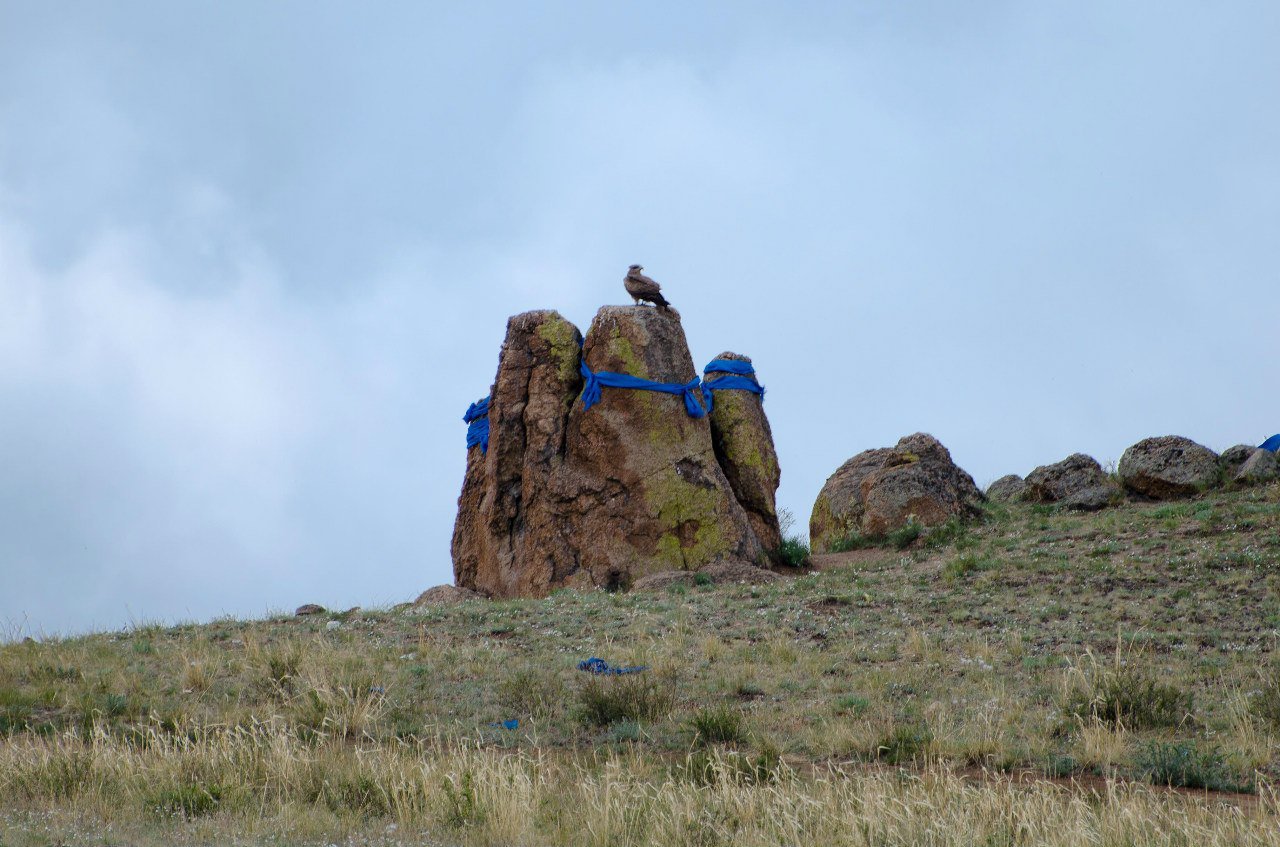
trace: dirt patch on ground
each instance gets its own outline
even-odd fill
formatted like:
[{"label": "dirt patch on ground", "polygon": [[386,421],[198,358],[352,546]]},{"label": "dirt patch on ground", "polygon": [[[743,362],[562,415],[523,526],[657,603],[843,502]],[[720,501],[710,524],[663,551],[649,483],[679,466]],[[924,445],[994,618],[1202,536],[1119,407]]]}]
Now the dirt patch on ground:
[{"label": "dirt patch on ground", "polygon": [[638,591],[653,591],[665,589],[673,585],[683,585],[690,586],[695,585],[699,575],[703,575],[715,584],[730,584],[734,583],[759,584],[775,582],[782,578],[779,574],[755,566],[745,562],[723,562],[710,565],[698,571],[666,571],[648,575],[637,580],[632,589]]}]

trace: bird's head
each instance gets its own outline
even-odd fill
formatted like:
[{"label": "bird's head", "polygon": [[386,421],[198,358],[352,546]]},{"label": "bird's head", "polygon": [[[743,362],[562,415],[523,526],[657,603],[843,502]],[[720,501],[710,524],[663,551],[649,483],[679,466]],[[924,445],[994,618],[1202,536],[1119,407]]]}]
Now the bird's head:
[{"label": "bird's head", "polygon": [[629,266],[628,272],[637,272],[643,270],[643,266],[638,264],[633,264]]}]

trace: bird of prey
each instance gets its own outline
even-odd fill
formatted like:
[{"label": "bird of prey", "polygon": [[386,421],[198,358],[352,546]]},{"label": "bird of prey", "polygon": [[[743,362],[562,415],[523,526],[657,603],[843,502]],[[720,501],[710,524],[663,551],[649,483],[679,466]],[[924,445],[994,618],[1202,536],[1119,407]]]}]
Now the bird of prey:
[{"label": "bird of prey", "polygon": [[642,301],[652,302],[660,308],[666,308],[671,304],[662,296],[659,284],[642,273],[643,267],[637,264],[629,265],[628,271],[624,279],[624,286],[637,305]]}]

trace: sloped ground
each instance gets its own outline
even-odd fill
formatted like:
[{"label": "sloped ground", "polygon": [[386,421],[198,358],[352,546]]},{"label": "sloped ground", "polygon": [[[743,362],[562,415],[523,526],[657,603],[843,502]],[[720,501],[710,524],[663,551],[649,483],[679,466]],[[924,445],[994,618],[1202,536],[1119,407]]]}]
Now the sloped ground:
[{"label": "sloped ground", "polygon": [[[1067,843],[1108,833],[1108,809],[1154,836],[1144,843],[1269,844],[1279,820],[1269,786],[1276,775],[1280,714],[1280,485],[1169,504],[1129,505],[1087,516],[1032,506],[993,508],[981,526],[945,529],[901,551],[888,547],[815,557],[816,572],[771,584],[674,586],[651,594],[560,593],[545,600],[469,601],[453,607],[356,612],[329,632],[327,616],[151,628],[0,649],[0,806],[9,810],[0,843],[106,843],[105,821],[134,841],[243,838],[308,843],[348,834],[361,844],[440,837],[446,843],[808,843],[908,843],[922,837],[930,815],[890,820],[890,809],[926,801],[958,828],[935,843]],[[765,800],[832,804],[833,821],[793,820],[787,831]],[[610,779],[651,800],[611,822],[607,796],[593,793]],[[575,666],[592,655],[650,669],[632,676],[594,679]],[[1111,779],[1216,790],[1208,801],[1137,787],[1115,790]],[[1000,817],[1025,801],[1029,837],[1002,841]],[[884,794],[884,810],[858,807],[829,793],[841,786],[856,796]],[[485,780],[525,781],[527,792],[483,794]],[[1017,774],[1021,785],[956,779],[983,771]],[[1047,825],[1096,788],[1076,824]],[[953,802],[972,810],[990,804],[992,818],[967,819]],[[518,718],[516,730],[489,724]]]}]

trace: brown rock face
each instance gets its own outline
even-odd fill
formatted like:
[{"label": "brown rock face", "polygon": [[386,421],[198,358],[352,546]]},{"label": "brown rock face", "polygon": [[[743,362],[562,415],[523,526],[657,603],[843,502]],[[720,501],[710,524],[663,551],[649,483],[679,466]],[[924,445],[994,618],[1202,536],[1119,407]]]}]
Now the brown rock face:
[{"label": "brown rock face", "polygon": [[[762,396],[748,390],[734,389],[715,390],[716,383],[730,377],[724,373],[708,372],[705,384],[714,390],[713,411],[709,417],[713,444],[717,461],[725,473],[736,499],[745,509],[753,530],[766,552],[775,558],[782,543],[775,498],[780,481],[780,468],[769,424],[763,408]],[[725,351],[715,359],[751,363],[750,357]],[[753,375],[740,377],[758,384],[757,378]],[[774,564],[782,564],[776,557]]]},{"label": "brown rock face", "polygon": [[849,459],[827,480],[815,501],[810,520],[810,543],[815,551],[830,549],[831,545],[856,531],[860,532],[864,504],[861,483],[866,476],[884,466],[887,457],[893,452],[891,448],[874,448],[860,453]]},{"label": "brown rock face", "polygon": [[1164,436],[1145,439],[1128,448],[1122,456],[1118,468],[1120,479],[1127,490],[1158,500],[1174,499],[1192,496],[1216,485],[1220,480],[1219,457],[1213,451],[1189,439],[1178,436]]},{"label": "brown rock face", "polygon": [[910,519],[926,526],[944,523],[953,517],[972,517],[977,515],[985,498],[968,474],[954,464],[948,450],[932,436],[921,432],[902,438],[895,447],[864,451],[846,462],[827,482],[815,503],[810,523],[811,544],[817,549],[826,549],[855,530],[871,536],[881,535],[905,525]]},{"label": "brown rock face", "polygon": [[1110,480],[1097,461],[1086,454],[1076,453],[1057,463],[1038,467],[1026,477],[1027,488],[1023,499],[1041,503],[1056,503],[1091,489],[1109,487]]},{"label": "brown rock face", "polygon": [[555,311],[532,311],[510,318],[490,402],[488,451],[470,449],[452,545],[456,584],[496,596],[541,595],[555,584],[558,566],[562,571],[573,562],[572,549],[561,531],[556,502],[548,496],[554,477],[560,470],[569,409],[583,382],[578,370],[580,332]]},{"label": "brown rock face", "polygon": [[709,419],[689,416],[683,395],[604,386],[591,409],[584,408],[580,360],[593,372],[620,373],[664,383],[689,383],[696,374],[677,312],[646,307],[607,307],[600,309],[580,350],[578,330],[554,312],[530,312],[510,319],[491,400],[489,451],[471,450],[454,534],[453,554],[456,584],[493,596],[540,596],[559,586],[624,588],[645,574],[675,569],[694,571],[721,560],[763,562],[766,550],[716,458]]}]

